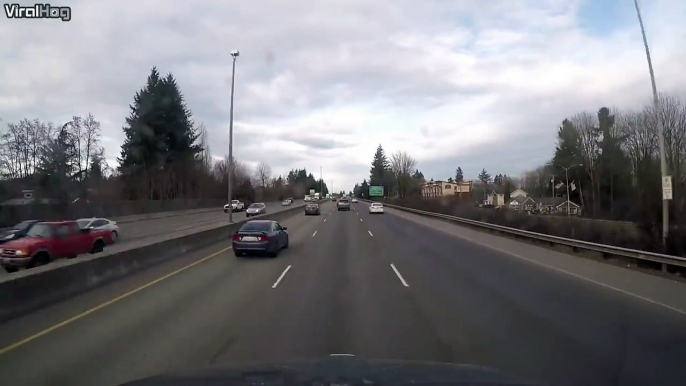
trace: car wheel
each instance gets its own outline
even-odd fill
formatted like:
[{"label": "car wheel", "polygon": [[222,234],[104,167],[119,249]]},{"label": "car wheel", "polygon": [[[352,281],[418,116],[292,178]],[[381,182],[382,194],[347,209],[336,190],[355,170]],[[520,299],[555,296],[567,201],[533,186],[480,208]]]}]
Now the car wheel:
[{"label": "car wheel", "polygon": [[224,209],[224,213],[228,213],[228,210]]},{"label": "car wheel", "polygon": [[235,257],[241,257],[243,256],[243,252],[236,250],[234,250]]},{"label": "car wheel", "polygon": [[18,268],[16,267],[4,267],[5,271],[9,273],[13,273],[18,271]]},{"label": "car wheel", "polygon": [[286,241],[284,247],[282,248],[287,249],[289,248],[289,238],[290,237],[286,236]]},{"label": "car wheel", "polygon": [[104,250],[105,244],[102,240],[97,240],[93,245],[93,246],[90,253],[93,254],[101,252]]},{"label": "car wheel", "polygon": [[278,250],[276,250],[272,252],[268,252],[267,255],[268,257],[272,258],[276,258],[278,255]]},{"label": "car wheel", "polygon": [[51,260],[49,255],[45,252],[41,252],[34,256],[27,266],[27,268],[32,268],[48,264]]},{"label": "car wheel", "polygon": [[117,231],[113,231],[112,234],[113,242],[116,242],[118,239],[118,233]]}]

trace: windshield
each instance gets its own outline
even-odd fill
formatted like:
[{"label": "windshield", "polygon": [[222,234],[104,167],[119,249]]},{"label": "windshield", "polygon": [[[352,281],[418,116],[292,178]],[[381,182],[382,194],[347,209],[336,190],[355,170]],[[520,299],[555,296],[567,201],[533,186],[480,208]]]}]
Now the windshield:
[{"label": "windshield", "polygon": [[320,206],[317,204],[308,204],[307,207],[310,208],[317,208]]},{"label": "windshield", "polygon": [[249,222],[247,223],[241,227],[240,231],[270,231],[272,226],[270,222]]},{"label": "windshield", "polygon": [[[13,0],[3,2],[0,32],[0,227],[0,326],[0,385],[116,385],[136,376],[198,366],[321,357],[336,354],[497,365],[553,385],[686,385],[686,0],[333,0],[197,1]],[[235,234],[250,221],[272,221],[270,233]],[[6,230],[30,219],[49,223],[30,233]]]},{"label": "windshield", "polygon": [[49,238],[51,237],[53,226],[43,223],[38,223],[31,228],[27,233],[27,237]]}]

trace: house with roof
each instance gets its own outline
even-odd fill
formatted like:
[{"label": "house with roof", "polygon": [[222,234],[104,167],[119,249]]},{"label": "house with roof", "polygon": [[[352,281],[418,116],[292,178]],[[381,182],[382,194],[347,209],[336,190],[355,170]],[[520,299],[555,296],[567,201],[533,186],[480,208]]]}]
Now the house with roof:
[{"label": "house with roof", "polygon": [[507,205],[509,209],[518,210],[531,211],[537,207],[537,202],[530,197],[525,197],[518,195],[517,197],[511,198]]},{"label": "house with roof", "polygon": [[458,182],[450,181],[443,181],[439,180],[435,181],[432,180],[425,183],[420,186],[421,192],[423,198],[436,198],[452,196],[456,196],[468,198],[471,197],[472,187],[472,181],[462,181]]},{"label": "house with roof", "polygon": [[519,188],[510,193],[510,198],[521,197],[528,197],[528,193],[522,189]]},{"label": "house with roof", "polygon": [[496,185],[490,191],[490,193],[487,193],[484,202],[485,205],[490,205],[498,207],[506,205],[505,200],[505,187]]},{"label": "house with roof", "polygon": [[543,213],[553,214],[556,213],[562,213],[567,214],[567,209],[569,206],[569,215],[581,215],[582,207],[570,200],[560,197],[543,197],[538,199],[537,200],[537,208]]}]

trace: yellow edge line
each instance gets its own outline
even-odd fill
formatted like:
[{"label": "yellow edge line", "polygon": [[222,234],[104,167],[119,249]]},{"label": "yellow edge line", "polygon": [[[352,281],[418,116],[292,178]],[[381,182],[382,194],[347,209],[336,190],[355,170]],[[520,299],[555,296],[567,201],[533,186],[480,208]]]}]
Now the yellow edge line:
[{"label": "yellow edge line", "polygon": [[135,289],[128,292],[108,301],[98,305],[82,313],[72,317],[17,342],[1,349],[0,350],[0,355],[4,354],[26,344],[52,332],[58,329],[68,325],[93,313],[99,310],[109,306],[154,285],[216,256],[228,250],[232,249],[232,247],[227,247],[177,270],[163,276]]}]

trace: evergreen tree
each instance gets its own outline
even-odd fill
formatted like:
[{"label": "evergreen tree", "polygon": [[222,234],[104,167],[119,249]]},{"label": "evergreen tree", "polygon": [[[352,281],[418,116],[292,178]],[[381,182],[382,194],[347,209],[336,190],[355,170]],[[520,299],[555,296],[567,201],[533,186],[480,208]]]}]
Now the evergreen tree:
[{"label": "evergreen tree", "polygon": [[484,169],[482,169],[482,170],[478,176],[478,179],[485,185],[489,184],[491,180],[491,175]]},{"label": "evergreen tree", "polygon": [[[168,74],[165,78],[161,78],[157,68],[153,67],[145,87],[135,94],[130,114],[123,129],[125,137],[118,160],[120,172],[124,175],[127,185],[142,185],[150,198],[166,196],[172,192],[174,196],[193,185],[194,169],[196,165],[197,157],[203,150],[201,145],[197,143],[198,135],[193,125],[190,112],[172,74]],[[172,179],[168,183],[159,185],[166,187],[164,193],[160,187],[153,186],[154,182],[160,182],[163,178]]]},{"label": "evergreen tree", "polygon": [[383,149],[381,145],[379,145],[374,156],[371,169],[370,170],[370,179],[369,184],[375,186],[385,186],[388,180],[390,165]]},{"label": "evergreen tree", "polygon": [[456,170],[455,175],[455,181],[459,183],[459,182],[463,182],[464,178],[462,169],[460,168],[462,167],[458,167]]}]

